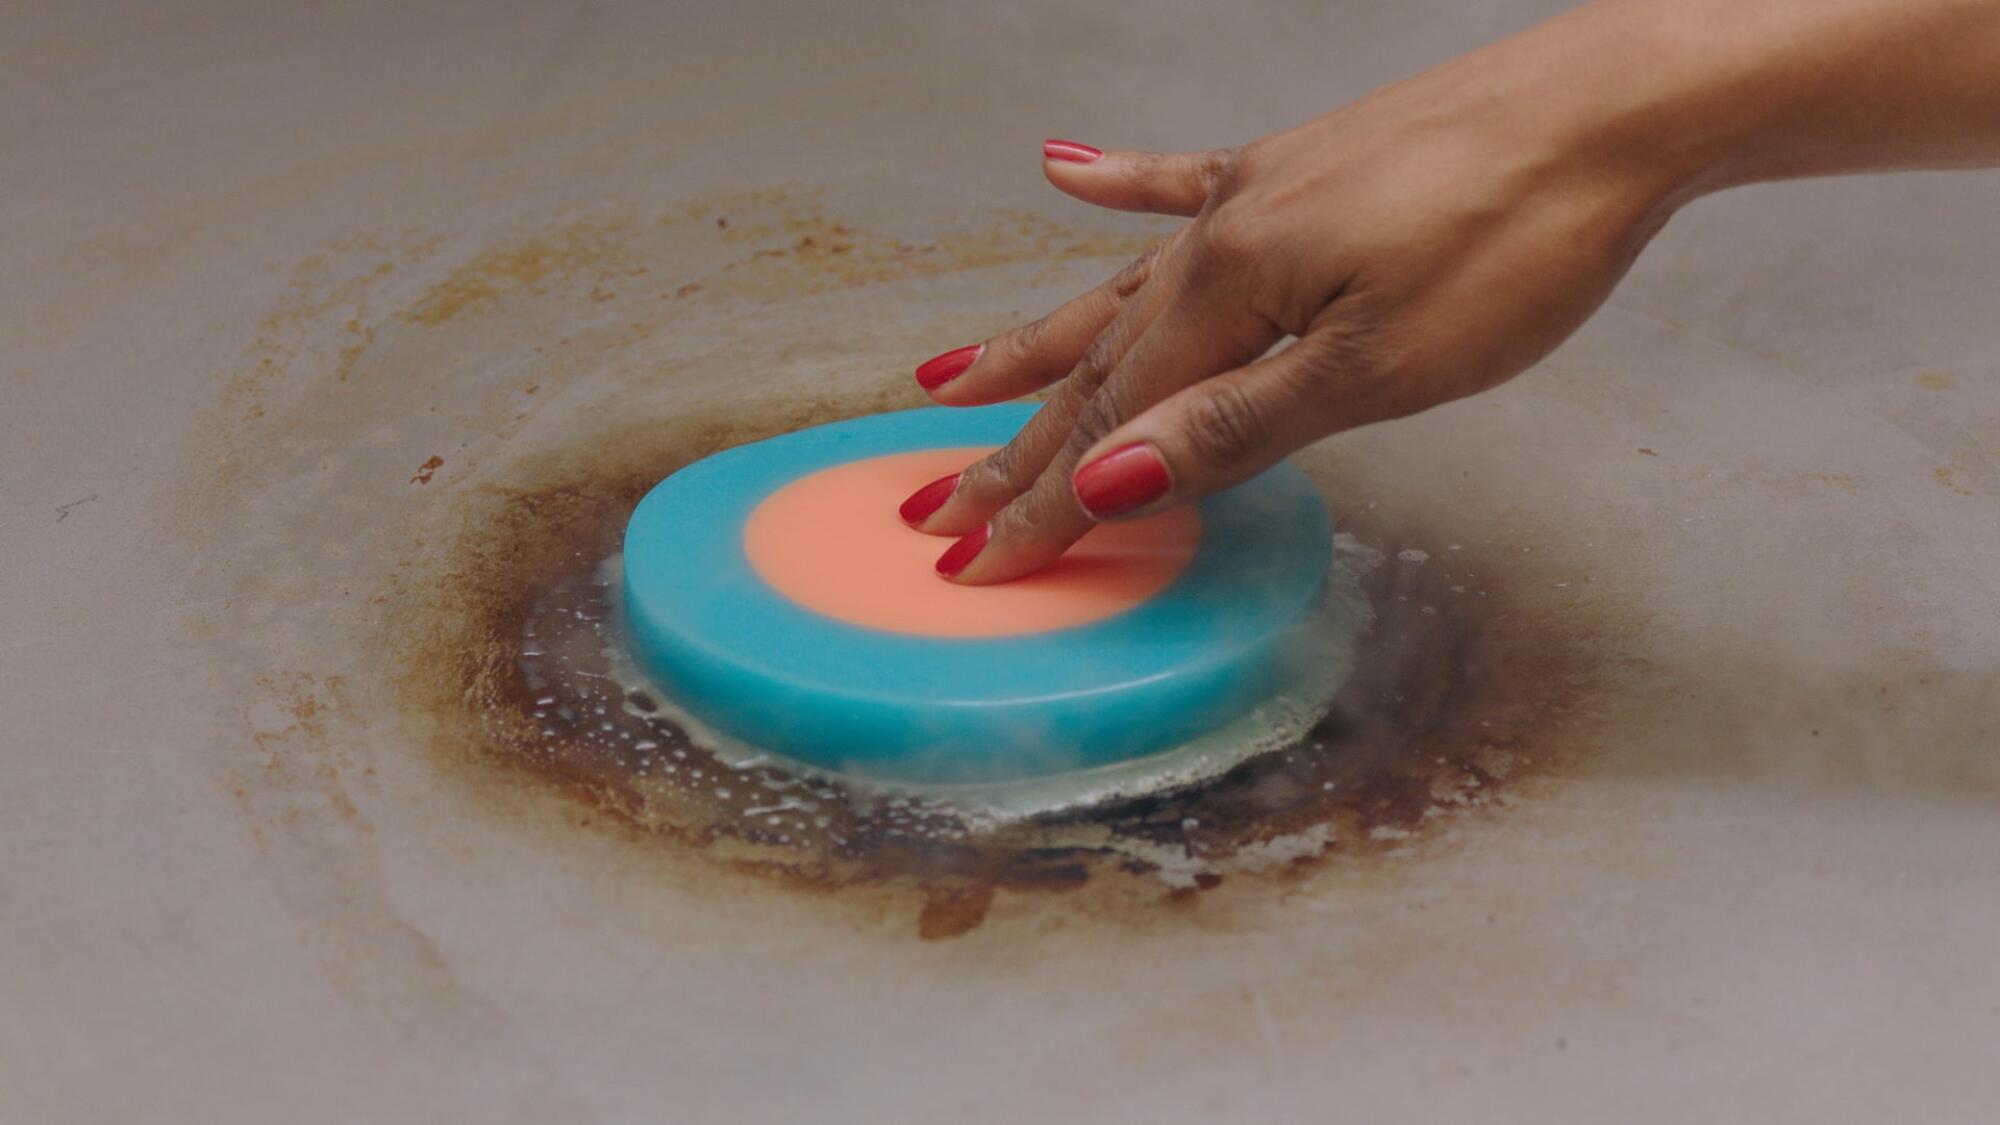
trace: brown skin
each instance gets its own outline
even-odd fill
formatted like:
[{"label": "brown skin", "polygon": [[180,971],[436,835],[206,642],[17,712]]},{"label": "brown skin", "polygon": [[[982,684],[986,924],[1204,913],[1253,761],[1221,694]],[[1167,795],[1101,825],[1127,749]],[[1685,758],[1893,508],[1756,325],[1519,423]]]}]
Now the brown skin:
[{"label": "brown skin", "polygon": [[1173,481],[1166,496],[1120,519],[1190,501],[1253,476],[1291,452],[1336,432],[1407,415],[1496,386],[1541,359],[1595,311],[1654,234],[1685,202],[1723,187],[1779,178],[1892,168],[1985,166],[2000,163],[2000,0],[1602,0],[1378,92],[1313,121],[1234,150],[1168,155],[1112,150],[1091,164],[1045,160],[1045,172],[1058,189],[1104,207],[1189,216],[1190,222],[1108,282],[1041,319],[991,340],[967,372],[931,393],[943,405],[1001,402],[1057,383],[1055,393],[1012,444],[965,470],[953,495],[919,529],[959,537],[991,522],[990,542],[952,581],[1001,582],[1046,566],[1094,524],[1070,483],[1078,466],[1137,441],[1153,446]]}]

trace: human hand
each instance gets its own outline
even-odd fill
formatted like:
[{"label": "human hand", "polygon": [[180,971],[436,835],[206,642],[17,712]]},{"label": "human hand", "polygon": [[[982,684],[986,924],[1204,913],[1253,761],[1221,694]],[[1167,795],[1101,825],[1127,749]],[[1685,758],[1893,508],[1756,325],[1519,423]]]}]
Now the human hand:
[{"label": "human hand", "polygon": [[[1193,217],[1190,222],[1104,284],[1031,324],[927,362],[916,377],[939,404],[962,407],[1009,400],[1055,384],[1055,393],[1011,444],[905,503],[902,516],[924,532],[963,537],[938,560],[941,574],[974,585],[1014,579],[1050,563],[1098,521],[1150,513],[1237,484],[1322,436],[1419,411],[1491,387],[1528,367],[1566,337],[1602,300],[1664,218],[1676,177],[1648,163],[1593,150],[1567,122],[1531,102],[1509,98],[1502,60],[1477,55],[1241,149],[1165,156],[1049,141],[1044,171],[1058,189],[1099,206]],[[1272,355],[1263,354],[1286,335],[1297,339]]]},{"label": "human hand", "polygon": [[1704,191],[1760,180],[1891,167],[1969,167],[2000,162],[2000,0],[1599,0],[1524,33],[1382,90],[1307,124],[1236,149],[1166,156],[1048,141],[1043,171],[1061,191],[1103,207],[1188,216],[1191,221],[1106,283],[1033,323],[925,363],[916,378],[939,404],[962,406],[999,402],[1055,385],[1053,396],[1009,446],[906,500],[903,518],[924,532],[961,537],[937,560],[940,574],[968,585],[1005,581],[1044,567],[1099,521],[1145,514],[1231,486],[1323,436],[1422,410],[1496,385],[1543,357],[1587,318],[1674,209]]}]

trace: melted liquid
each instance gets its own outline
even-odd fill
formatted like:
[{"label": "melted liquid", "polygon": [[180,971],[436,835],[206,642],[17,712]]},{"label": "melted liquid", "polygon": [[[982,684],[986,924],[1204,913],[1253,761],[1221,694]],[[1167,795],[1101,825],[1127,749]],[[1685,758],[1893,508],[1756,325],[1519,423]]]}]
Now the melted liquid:
[{"label": "melted liquid", "polygon": [[[574,568],[541,591],[522,621],[515,666],[519,689],[491,717],[499,727],[524,716],[546,768],[616,793],[621,807],[645,824],[727,847],[731,854],[820,882],[874,877],[961,878],[1012,886],[1075,878],[1084,853],[1153,875],[1170,888],[1196,889],[1225,875],[1319,855],[1335,844],[1334,813],[1367,810],[1374,829],[1398,833],[1415,828],[1434,799],[1471,804],[1505,767],[1467,757],[1420,771],[1422,794],[1405,792],[1415,780],[1389,784],[1378,752],[1359,744],[1391,729],[1379,701],[1336,692],[1352,671],[1350,640],[1365,623],[1364,573],[1393,563],[1344,536],[1330,605],[1305,626],[1325,634],[1316,659],[1298,672],[1295,688],[1266,708],[1189,746],[1108,771],[1088,771],[1002,786],[915,789],[872,784],[800,766],[773,749],[748,747],[717,736],[683,714],[627,660],[619,623],[617,561],[576,556]],[[1394,614],[1391,624],[1407,630],[1409,614]],[[1436,620],[1420,605],[1417,620]]]},{"label": "melted liquid", "polygon": [[1008,795],[890,791],[796,768],[775,754],[710,739],[623,670],[607,563],[640,496],[665,474],[716,449],[828,418],[811,412],[750,427],[688,420],[678,435],[653,425],[520,470],[531,484],[490,488],[465,501],[465,521],[435,570],[396,595],[388,649],[403,671],[404,709],[425,715],[442,765],[536,780],[676,851],[802,890],[881,889],[893,900],[913,890],[923,902],[918,931],[940,937],[974,924],[995,891],[1094,890],[1065,900],[1090,913],[1142,911],[1244,878],[1277,876],[1331,859],[1402,853],[1515,784],[1597,745],[1591,704],[1609,667],[1594,642],[1604,623],[1575,604],[1557,605],[1522,576],[1520,544],[1468,545],[1377,522],[1370,507],[1333,513],[1355,538],[1343,539],[1352,609],[1335,662],[1300,669],[1292,712],[1260,716],[1261,738],[1218,732],[1229,744],[1206,757],[1193,751],[1173,770],[1112,780],[1064,777],[1056,789]]}]

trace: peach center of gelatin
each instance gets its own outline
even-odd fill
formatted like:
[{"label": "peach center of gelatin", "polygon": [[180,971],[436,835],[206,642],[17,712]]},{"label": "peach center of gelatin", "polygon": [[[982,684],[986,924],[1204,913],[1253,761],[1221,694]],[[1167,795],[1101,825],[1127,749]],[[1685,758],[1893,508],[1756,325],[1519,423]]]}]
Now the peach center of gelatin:
[{"label": "peach center of gelatin", "polygon": [[994,586],[960,586],[938,577],[933,565],[952,540],[912,530],[899,519],[898,506],[908,495],[934,479],[961,470],[991,451],[986,448],[953,448],[888,455],[847,463],[799,478],[772,493],[751,513],[744,531],[746,555],[761,578],[788,599],[815,612],[859,626],[905,634],[963,638],[1019,635],[1074,627],[1101,620],[1138,606],[1168,586],[1186,567],[1200,545],[1201,519],[1194,506],[1184,506],[1142,519],[1098,526],[1052,565],[1027,577]]}]

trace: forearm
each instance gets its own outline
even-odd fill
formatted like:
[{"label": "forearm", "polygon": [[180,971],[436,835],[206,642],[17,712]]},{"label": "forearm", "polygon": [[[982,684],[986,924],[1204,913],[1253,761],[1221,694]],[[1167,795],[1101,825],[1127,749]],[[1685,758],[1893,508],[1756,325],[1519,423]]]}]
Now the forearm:
[{"label": "forearm", "polygon": [[1860,171],[2000,165],[2000,0],[1598,0],[1490,49],[1497,63],[1519,67],[1521,92],[1546,101],[1541,113],[1611,161],[1657,168],[1680,197],[1749,182]]}]

